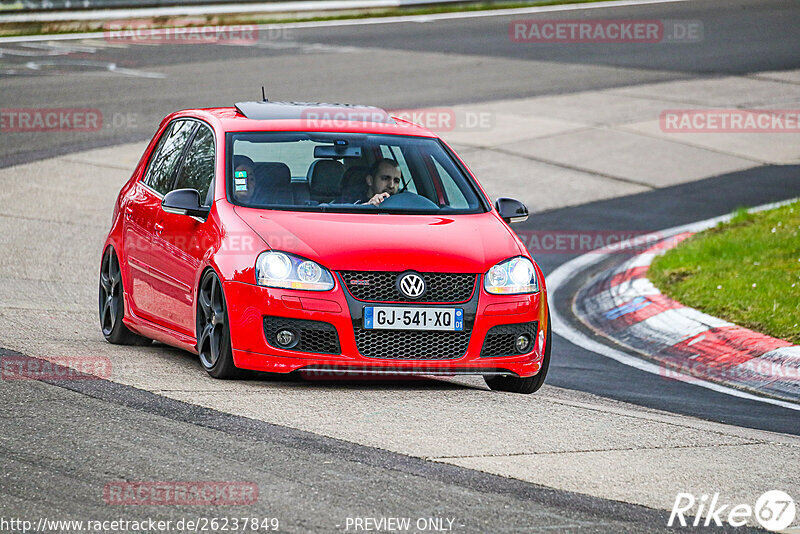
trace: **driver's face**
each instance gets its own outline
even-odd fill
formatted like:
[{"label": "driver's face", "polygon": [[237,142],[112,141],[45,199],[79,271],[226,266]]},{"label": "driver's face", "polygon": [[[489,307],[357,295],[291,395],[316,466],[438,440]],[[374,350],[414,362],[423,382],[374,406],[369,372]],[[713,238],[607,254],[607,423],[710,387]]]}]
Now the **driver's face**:
[{"label": "driver's face", "polygon": [[401,181],[401,173],[400,169],[388,164],[384,164],[380,166],[376,176],[367,176],[367,180],[372,195],[380,193],[388,193],[392,195],[396,194],[399,189]]}]

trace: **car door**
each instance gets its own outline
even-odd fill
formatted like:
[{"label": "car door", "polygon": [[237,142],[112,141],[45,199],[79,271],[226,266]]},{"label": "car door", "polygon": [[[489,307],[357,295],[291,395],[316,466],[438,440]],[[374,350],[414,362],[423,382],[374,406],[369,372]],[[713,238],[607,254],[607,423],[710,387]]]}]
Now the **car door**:
[{"label": "car door", "polygon": [[[161,325],[190,336],[195,336],[194,311],[194,285],[206,251],[214,245],[217,235],[213,227],[213,222],[185,215],[170,213],[160,209],[153,232],[152,265],[157,313],[156,321]],[[179,168],[173,189],[194,189],[198,191],[204,204],[210,206],[213,195],[212,183],[214,179],[216,150],[213,131],[205,123],[200,123]]]},{"label": "car door", "polygon": [[144,177],[132,187],[127,200],[123,207],[124,213],[123,231],[124,235],[124,248],[131,284],[131,310],[138,316],[151,321],[155,314],[154,286],[155,282],[151,269],[153,232],[161,209],[161,201],[165,193],[171,188],[182,153],[196,125],[195,121],[185,120],[175,120],[166,128],[152,154]]}]

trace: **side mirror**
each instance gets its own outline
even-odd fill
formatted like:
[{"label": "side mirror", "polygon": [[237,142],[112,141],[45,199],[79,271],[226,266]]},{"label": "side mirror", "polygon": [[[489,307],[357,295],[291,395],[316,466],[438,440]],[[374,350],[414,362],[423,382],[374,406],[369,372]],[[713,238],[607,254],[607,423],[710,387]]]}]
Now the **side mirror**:
[{"label": "side mirror", "polygon": [[495,206],[501,218],[508,224],[526,221],[528,217],[528,209],[524,204],[516,199],[501,197],[496,200]]},{"label": "side mirror", "polygon": [[169,213],[203,218],[207,218],[211,208],[201,205],[201,200],[199,192],[194,189],[179,189],[168,192],[162,202],[162,209]]}]

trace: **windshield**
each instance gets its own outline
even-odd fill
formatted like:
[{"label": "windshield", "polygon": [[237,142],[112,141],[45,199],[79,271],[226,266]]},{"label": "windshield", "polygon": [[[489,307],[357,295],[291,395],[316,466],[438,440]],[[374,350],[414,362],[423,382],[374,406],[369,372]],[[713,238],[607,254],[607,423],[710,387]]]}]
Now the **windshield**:
[{"label": "windshield", "polygon": [[437,139],[405,136],[360,134],[247,132],[228,134],[227,196],[234,204],[253,208],[313,211],[350,211],[368,213],[385,212],[453,214],[487,212],[486,205],[472,180]]}]

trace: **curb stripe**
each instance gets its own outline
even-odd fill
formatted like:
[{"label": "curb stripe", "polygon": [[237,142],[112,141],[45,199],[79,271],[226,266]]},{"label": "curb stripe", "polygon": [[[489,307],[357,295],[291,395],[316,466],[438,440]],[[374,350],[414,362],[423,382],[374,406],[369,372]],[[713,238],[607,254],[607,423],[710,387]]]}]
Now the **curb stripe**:
[{"label": "curb stripe", "polygon": [[[644,252],[647,253],[651,253],[655,255],[659,255],[662,254],[668,250],[675,247],[682,242],[696,233],[697,232],[684,232],[668,237],[660,241]],[[647,264],[649,267],[650,263]]]},{"label": "curb stripe", "polygon": [[657,295],[651,295],[643,298],[648,302],[648,305],[641,307],[635,311],[618,317],[606,323],[606,327],[615,332],[622,330],[632,325],[669,310],[684,307],[677,302],[661,294]]},{"label": "curb stripe", "polygon": [[[686,232],[665,239],[638,256],[628,260],[605,276],[601,276],[586,289],[587,297],[582,290],[577,295],[585,305],[575,307],[581,319],[605,335],[687,374],[739,387],[747,386],[760,390],[774,390],[777,380],[763,369],[782,369],[783,363],[775,364],[767,361],[759,374],[741,366],[775,349],[792,347],[791,343],[741,327],[685,306],[665,296],[646,278],[647,270],[655,257],[676,246],[693,233]],[[786,393],[787,388],[781,388],[781,392]]]},{"label": "curb stripe", "polygon": [[616,286],[635,278],[645,278],[648,270],[648,266],[637,266],[639,267],[628,268],[627,270],[615,274],[608,279],[607,286],[610,287]]},{"label": "curb stripe", "polygon": [[732,326],[732,324],[719,320],[690,308],[683,307],[667,310],[630,326],[619,334],[627,343],[647,352],[657,352],[665,348],[672,347],[709,330],[714,327]]},{"label": "curb stripe", "polygon": [[[559,314],[557,308],[551,308],[551,318],[555,332],[572,343],[625,364],[650,373],[686,382],[729,395],[800,411],[800,380],[797,373],[800,368],[800,346],[740,327],[675,302],[674,308],[653,315],[616,332],[608,326],[625,320],[625,315],[645,314],[648,306],[641,306],[642,300],[631,306],[630,313],[611,314],[612,320],[604,316],[610,311],[626,311],[623,307],[642,295],[649,300],[655,296],[631,294],[629,289],[635,285],[650,292],[646,277],[608,288],[608,281],[618,274],[624,279],[633,280],[634,272],[625,272],[649,264],[656,255],[655,249],[662,253],[692,234],[712,227],[731,218],[727,215],[672,228],[652,234],[664,237],[663,242],[605,274],[597,277],[587,286],[578,291],[572,305],[575,316],[600,334],[656,361],[646,361],[599,343],[569,325]],[[571,260],[557,268],[548,278],[549,291],[554,295],[570,278],[608,258],[615,251],[607,247]],[[751,213],[784,206],[797,198],[752,208]],[[658,292],[662,305],[671,306],[669,299]],[[594,287],[606,283],[596,294],[592,294]],[[745,391],[770,395],[777,398],[763,397]],[[777,343],[789,346],[773,348]],[[643,339],[639,335],[649,336]]]},{"label": "curb stripe", "polygon": [[682,355],[692,354],[691,358],[695,361],[701,361],[716,366],[735,366],[755,358],[765,355],[771,351],[784,347],[792,347],[791,343],[738,326],[734,325],[726,328],[712,328],[702,334],[672,346],[669,350]]}]

